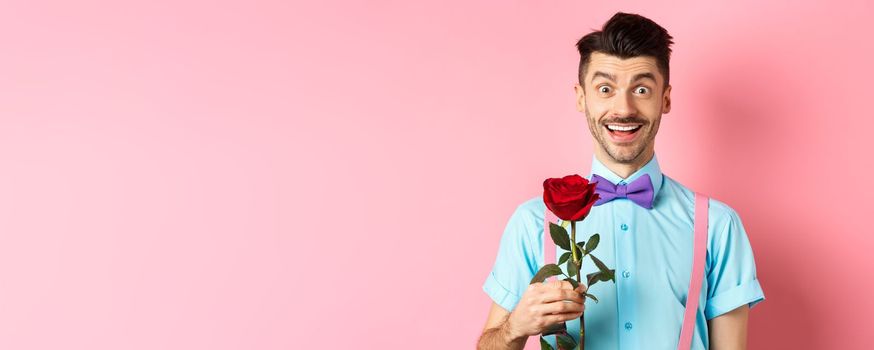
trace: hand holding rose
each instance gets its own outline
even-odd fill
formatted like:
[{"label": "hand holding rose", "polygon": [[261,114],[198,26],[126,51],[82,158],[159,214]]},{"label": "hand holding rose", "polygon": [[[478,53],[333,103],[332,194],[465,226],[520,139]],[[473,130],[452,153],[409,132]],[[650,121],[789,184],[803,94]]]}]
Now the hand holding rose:
[{"label": "hand holding rose", "polygon": [[550,326],[580,317],[585,309],[584,301],[582,294],[587,289],[583,284],[575,289],[569,281],[553,281],[551,282],[530,284],[524,293],[519,303],[510,315],[507,323],[510,333],[514,338],[518,338],[541,334]]}]

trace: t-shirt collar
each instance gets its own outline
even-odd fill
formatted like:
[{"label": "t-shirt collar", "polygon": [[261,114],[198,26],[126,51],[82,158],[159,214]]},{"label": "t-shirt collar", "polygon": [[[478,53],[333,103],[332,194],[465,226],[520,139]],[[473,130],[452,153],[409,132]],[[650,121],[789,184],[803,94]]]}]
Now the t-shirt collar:
[{"label": "t-shirt collar", "polygon": [[653,199],[657,196],[662,185],[663,175],[661,171],[657,160],[657,156],[654,154],[651,160],[627,178],[622,178],[609,169],[593,155],[592,159],[591,172],[588,177],[590,181],[594,177],[591,175],[596,174],[608,180],[617,185],[622,184],[627,184],[646,174],[649,174],[653,187]]}]

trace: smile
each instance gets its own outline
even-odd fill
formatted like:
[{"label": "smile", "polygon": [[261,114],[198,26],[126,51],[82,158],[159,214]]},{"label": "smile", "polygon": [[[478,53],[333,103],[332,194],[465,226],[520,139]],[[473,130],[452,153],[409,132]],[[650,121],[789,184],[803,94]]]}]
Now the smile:
[{"label": "smile", "polygon": [[611,139],[615,142],[620,143],[625,143],[630,142],[636,139],[637,133],[641,128],[643,124],[608,124],[604,126],[607,129]]}]

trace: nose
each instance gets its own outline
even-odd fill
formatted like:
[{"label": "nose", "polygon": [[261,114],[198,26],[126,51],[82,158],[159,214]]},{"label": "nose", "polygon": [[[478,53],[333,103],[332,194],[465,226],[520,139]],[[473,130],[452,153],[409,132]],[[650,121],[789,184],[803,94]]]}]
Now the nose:
[{"label": "nose", "polygon": [[633,96],[630,96],[630,94],[616,94],[614,99],[614,103],[613,108],[615,113],[622,116],[628,116],[637,114],[636,107],[633,100]]}]

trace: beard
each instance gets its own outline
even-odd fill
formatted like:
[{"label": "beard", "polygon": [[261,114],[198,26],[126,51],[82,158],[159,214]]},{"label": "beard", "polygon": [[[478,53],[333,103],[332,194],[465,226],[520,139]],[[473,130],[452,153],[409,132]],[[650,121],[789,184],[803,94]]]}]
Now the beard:
[{"label": "beard", "polygon": [[[660,117],[651,123],[645,119],[635,116],[611,119],[598,123],[590,115],[588,108],[586,108],[585,113],[589,128],[593,137],[600,145],[607,155],[617,163],[626,164],[633,164],[637,162],[649,145],[653,143],[660,124]],[[617,145],[610,140],[609,132],[605,125],[609,123],[638,123],[642,124],[637,133],[640,133],[632,144]]]}]

